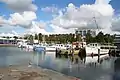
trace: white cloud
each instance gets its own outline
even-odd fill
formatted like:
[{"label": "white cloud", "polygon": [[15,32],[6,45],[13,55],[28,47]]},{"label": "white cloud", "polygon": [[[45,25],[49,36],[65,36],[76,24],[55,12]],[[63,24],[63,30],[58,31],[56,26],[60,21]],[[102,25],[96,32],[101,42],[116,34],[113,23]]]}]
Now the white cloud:
[{"label": "white cloud", "polygon": [[0,16],[0,27],[4,26],[4,24],[5,26],[7,22],[6,18],[5,20],[3,16]]},{"label": "white cloud", "polygon": [[90,5],[84,4],[79,7],[76,7],[74,4],[70,3],[66,9],[65,11],[61,11],[60,9],[59,14],[59,15],[52,20],[51,23],[52,24],[56,26],[57,26],[61,27],[65,29],[74,28],[80,28],[84,27],[89,28],[95,28],[93,29],[97,28],[95,24],[95,22],[93,18],[94,17],[95,17],[97,22],[99,26],[99,28],[109,28],[113,25],[111,24],[112,20],[112,16],[114,15],[114,10],[110,4],[109,3],[110,0],[96,0],[95,4]]},{"label": "white cloud", "polygon": [[36,19],[37,19],[37,17],[35,13],[35,12],[30,11],[26,11],[26,12],[21,13],[23,14],[18,13],[10,14],[10,16],[9,21],[8,19],[9,24],[14,26],[18,25],[25,28],[30,28],[31,22]]},{"label": "white cloud", "polygon": [[19,35],[18,34],[16,31],[12,30],[11,33],[15,35]]},{"label": "white cloud", "polygon": [[7,20],[3,18],[5,17],[0,17],[0,23],[1,27],[8,28],[4,26],[6,25],[14,27],[18,27],[16,26],[22,27],[28,30],[29,31],[34,33],[43,32],[45,33],[45,31],[40,31],[43,30],[44,30],[46,26],[46,23],[43,21],[36,21],[37,17],[35,13],[35,12],[30,11],[26,11],[22,13],[16,13],[10,14],[10,18]]},{"label": "white cloud", "polygon": [[[119,19],[117,15],[117,17],[114,17],[114,10],[110,4],[108,3],[112,0],[96,0],[94,4],[84,4],[79,7],[76,7],[74,4],[70,3],[67,7],[63,9],[59,9],[55,6],[41,8],[41,10],[46,12],[53,13],[53,20],[50,21],[49,26],[51,26],[53,30],[54,33],[74,33],[74,30],[77,28],[90,28],[97,29],[96,25],[93,17],[95,17],[99,27],[99,28],[104,31],[102,32],[106,32],[110,33],[114,31],[120,31],[119,24],[120,26],[120,16]],[[27,31],[33,33],[38,33],[42,32],[43,33],[47,33],[44,29],[47,25],[47,23],[42,21],[35,21],[37,18],[35,11],[37,10],[37,6],[32,3],[33,0],[0,0],[1,1],[5,3],[10,8],[18,12],[11,14],[10,13],[10,17],[8,20],[4,19],[5,18],[1,16],[0,19],[0,26],[8,25],[15,26],[20,26],[25,28],[29,30]]]},{"label": "white cloud", "polygon": [[47,25],[45,22],[41,21],[37,21],[36,23],[34,20],[32,24],[34,25],[32,25],[33,27],[36,26],[39,28],[44,29]]},{"label": "white cloud", "polygon": [[13,10],[18,12],[29,11],[36,11],[37,9],[37,7],[34,3],[33,5],[33,0],[0,0],[2,2],[6,4],[7,6],[8,7]]},{"label": "white cloud", "polygon": [[61,27],[53,25],[54,24],[49,25],[52,27],[53,31],[52,33],[57,34],[64,34],[71,33],[75,33],[75,29],[69,28],[71,29],[65,29]]},{"label": "white cloud", "polygon": [[120,16],[115,16],[117,17],[113,18],[112,25],[111,29],[114,31],[116,31],[120,32]]},{"label": "white cloud", "polygon": [[2,26],[5,22],[2,16],[0,16],[0,26]]},{"label": "white cloud", "polygon": [[58,13],[59,9],[55,6],[48,6],[50,7],[45,7],[41,8],[42,11],[50,13],[54,13],[54,14]]},{"label": "white cloud", "polygon": [[[41,22],[37,23],[39,22],[35,22],[33,21],[30,29],[27,30],[25,34],[32,34],[32,35],[41,33],[44,34],[48,34],[48,32],[46,32],[44,28],[45,26],[46,27],[45,23]],[[43,27],[43,26],[44,26],[44,27]]]},{"label": "white cloud", "polygon": [[0,0],[0,2],[2,2],[6,4],[9,8],[15,11],[15,13],[9,15],[11,16],[7,19],[3,18],[5,17],[0,17],[0,27],[8,28],[4,26],[6,25],[14,27],[18,27],[16,26],[22,27],[26,29],[31,32],[36,33],[40,32],[47,33],[44,29],[46,27],[46,23],[42,21],[37,21],[36,22],[37,18],[35,11],[37,10],[37,6],[32,3],[34,0]]},{"label": "white cloud", "polygon": [[96,0],[95,4],[107,4],[112,0]]}]

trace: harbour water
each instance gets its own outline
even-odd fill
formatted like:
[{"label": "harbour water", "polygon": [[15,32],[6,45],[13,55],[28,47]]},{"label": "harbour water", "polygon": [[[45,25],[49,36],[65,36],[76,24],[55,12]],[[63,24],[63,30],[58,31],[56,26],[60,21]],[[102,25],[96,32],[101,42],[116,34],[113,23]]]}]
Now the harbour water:
[{"label": "harbour water", "polygon": [[[73,57],[73,61],[71,58],[67,58],[64,56],[60,57],[56,57],[55,55],[56,54],[52,52],[46,53],[39,53],[31,52],[19,49],[20,48],[12,47],[0,47],[0,65],[1,67],[5,67],[11,65],[25,65],[29,63],[29,61],[33,61],[31,62],[35,65],[37,65],[44,68],[51,69],[62,73],[69,76],[74,76],[79,78],[83,80],[120,80],[120,79],[118,79],[114,78],[119,76],[120,65],[119,67],[119,62],[120,62],[119,58],[115,58],[107,59],[103,61],[102,62],[102,63],[98,65],[92,64],[94,63],[89,64],[85,64],[80,61],[78,56]],[[118,76],[116,76],[117,74]]]}]

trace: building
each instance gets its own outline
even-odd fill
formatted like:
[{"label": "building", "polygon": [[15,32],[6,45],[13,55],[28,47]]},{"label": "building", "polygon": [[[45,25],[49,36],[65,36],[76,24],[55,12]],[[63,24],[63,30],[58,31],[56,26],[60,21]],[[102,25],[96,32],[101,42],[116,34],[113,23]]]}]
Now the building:
[{"label": "building", "polygon": [[16,40],[13,38],[11,38],[7,39],[9,38],[4,38],[0,37],[0,44],[16,44]]},{"label": "building", "polygon": [[90,33],[94,38],[96,35],[96,30],[94,29],[87,29],[83,28],[80,28],[76,29],[75,33],[80,35],[84,37],[85,37],[87,33]]},{"label": "building", "polygon": [[114,43],[115,47],[116,45],[119,50],[120,48],[120,35],[115,35]]}]

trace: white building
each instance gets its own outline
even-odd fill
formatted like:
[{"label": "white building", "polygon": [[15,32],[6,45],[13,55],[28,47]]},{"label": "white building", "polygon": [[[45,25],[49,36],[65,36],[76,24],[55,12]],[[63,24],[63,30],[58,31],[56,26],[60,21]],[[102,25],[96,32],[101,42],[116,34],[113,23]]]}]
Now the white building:
[{"label": "white building", "polygon": [[120,48],[120,34],[117,34],[116,36],[115,34],[114,45],[118,47],[119,50]]},{"label": "white building", "polygon": [[94,38],[96,35],[96,30],[94,29],[89,29],[83,28],[79,28],[75,30],[75,33],[81,35],[83,37],[85,37],[87,33],[90,33]]}]

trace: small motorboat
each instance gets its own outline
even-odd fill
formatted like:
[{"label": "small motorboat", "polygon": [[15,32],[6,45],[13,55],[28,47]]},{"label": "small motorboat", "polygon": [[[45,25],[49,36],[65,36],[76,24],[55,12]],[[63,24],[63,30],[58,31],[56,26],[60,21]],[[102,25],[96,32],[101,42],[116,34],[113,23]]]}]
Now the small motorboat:
[{"label": "small motorboat", "polygon": [[45,51],[45,47],[40,47],[42,46],[38,47],[35,46],[33,49],[33,51],[40,52]]}]

